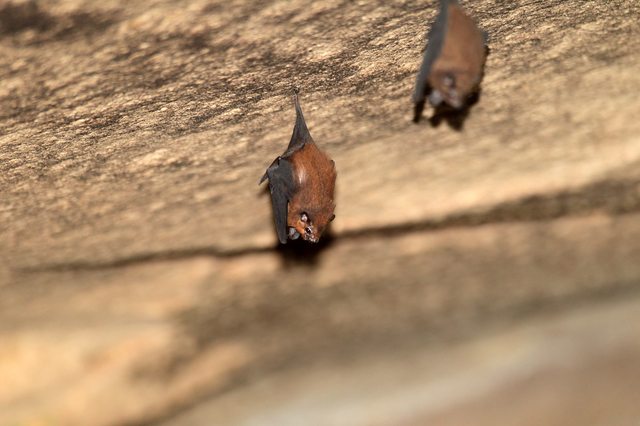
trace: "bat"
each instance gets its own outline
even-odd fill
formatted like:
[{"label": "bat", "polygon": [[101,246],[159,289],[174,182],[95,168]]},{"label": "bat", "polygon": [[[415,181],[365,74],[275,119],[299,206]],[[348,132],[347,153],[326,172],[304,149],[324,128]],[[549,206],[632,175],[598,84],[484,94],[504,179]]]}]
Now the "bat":
[{"label": "bat", "polygon": [[334,198],[335,184],[337,174],[334,161],[316,146],[308,130],[298,99],[298,90],[295,95],[296,120],[291,140],[284,154],[276,158],[259,182],[261,185],[268,177],[276,228],[280,242],[285,245],[288,238],[294,240],[302,235],[303,239],[314,243],[318,241],[327,224],[335,218],[334,212],[335,208]]},{"label": "bat", "polygon": [[428,36],[428,42],[421,67],[418,74],[413,100],[417,104],[423,105],[427,95],[430,104],[435,107],[440,106],[443,102],[456,109],[462,108],[465,104],[467,98],[477,86],[481,80],[486,53],[485,45],[487,37],[486,33],[478,29],[473,19],[466,15],[456,0],[442,0],[440,12],[432,26]]}]

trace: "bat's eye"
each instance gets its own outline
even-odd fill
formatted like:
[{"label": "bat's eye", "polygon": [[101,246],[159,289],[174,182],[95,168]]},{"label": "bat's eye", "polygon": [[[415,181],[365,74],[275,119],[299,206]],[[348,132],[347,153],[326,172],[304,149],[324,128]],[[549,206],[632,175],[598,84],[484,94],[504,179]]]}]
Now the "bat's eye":
[{"label": "bat's eye", "polygon": [[308,221],[308,215],[305,213],[301,213],[300,216],[300,220],[305,223],[309,222]]},{"label": "bat's eye", "polygon": [[312,229],[309,227],[308,226],[305,230],[306,234],[308,234],[308,235],[312,233]]}]

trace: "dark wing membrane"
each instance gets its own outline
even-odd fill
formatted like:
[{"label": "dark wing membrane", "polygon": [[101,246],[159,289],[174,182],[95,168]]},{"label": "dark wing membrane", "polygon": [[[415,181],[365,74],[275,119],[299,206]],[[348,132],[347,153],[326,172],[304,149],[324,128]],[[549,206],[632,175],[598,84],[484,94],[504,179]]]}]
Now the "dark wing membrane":
[{"label": "dark wing membrane", "polygon": [[289,162],[285,159],[279,157],[267,170],[265,174],[261,179],[260,184],[268,177],[270,188],[276,228],[279,239],[282,244],[286,244],[287,238],[287,215],[289,198],[294,188],[293,177],[293,171]]},{"label": "dark wing membrane", "polygon": [[[428,35],[428,42],[423,61],[418,74],[415,90],[413,98],[414,103],[419,103],[424,101],[427,87],[432,67],[434,63],[440,55],[445,40],[447,25],[449,0],[443,0],[441,10],[433,24]],[[454,0],[450,0],[455,4],[458,3]]]},{"label": "dark wing membrane", "polygon": [[296,116],[296,120],[292,136],[285,155],[290,155],[293,151],[297,151],[303,147],[305,143],[309,142],[313,142],[305,121],[299,102],[297,92],[295,95]]}]

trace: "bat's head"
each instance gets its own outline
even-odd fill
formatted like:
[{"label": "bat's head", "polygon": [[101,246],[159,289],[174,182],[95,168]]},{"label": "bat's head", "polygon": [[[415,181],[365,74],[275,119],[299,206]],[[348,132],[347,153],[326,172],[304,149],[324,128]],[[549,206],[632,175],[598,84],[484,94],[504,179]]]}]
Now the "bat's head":
[{"label": "bat's head", "polygon": [[454,108],[458,109],[463,107],[467,98],[476,86],[478,82],[478,76],[471,72],[461,71],[452,71],[446,72],[438,71],[434,73],[431,82],[432,90],[429,96],[429,101],[434,107],[439,105],[444,102]]},{"label": "bat's head", "polygon": [[460,89],[461,89],[457,83],[456,75],[451,72],[435,72],[434,78],[432,78],[432,90],[428,100],[434,107],[440,105],[443,101],[454,108],[461,108],[464,101],[464,96]]},{"label": "bat's head", "polygon": [[335,218],[335,215],[331,214],[330,218],[323,220],[320,214],[314,222],[313,218],[307,212],[301,212],[295,225],[289,229],[289,238],[294,240],[301,236],[305,240],[310,242],[317,243],[327,224]]}]

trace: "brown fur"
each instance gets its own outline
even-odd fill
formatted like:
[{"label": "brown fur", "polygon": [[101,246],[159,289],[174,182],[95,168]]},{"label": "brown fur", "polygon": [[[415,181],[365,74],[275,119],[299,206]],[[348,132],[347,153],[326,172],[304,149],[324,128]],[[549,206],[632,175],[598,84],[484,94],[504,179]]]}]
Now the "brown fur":
[{"label": "brown fur", "polygon": [[448,92],[452,89],[446,85],[446,74],[452,75],[454,79],[454,89],[462,102],[475,87],[479,83],[485,58],[485,51],[483,34],[477,27],[473,19],[466,15],[458,5],[450,4],[448,12],[448,23],[446,31],[446,37],[440,55],[433,66],[429,81],[432,88],[441,92],[447,101],[451,101]]},{"label": "brown fur", "polygon": [[[305,239],[317,240],[328,223],[332,219],[335,207],[334,200],[335,183],[337,174],[334,164],[329,157],[312,142],[307,142],[303,148],[290,156],[289,160],[292,165],[295,189],[290,198],[287,221],[288,226],[294,227]],[[309,219],[308,223],[301,222],[301,213],[306,213]],[[304,231],[309,227],[313,230],[310,235]]]}]

